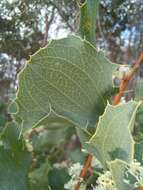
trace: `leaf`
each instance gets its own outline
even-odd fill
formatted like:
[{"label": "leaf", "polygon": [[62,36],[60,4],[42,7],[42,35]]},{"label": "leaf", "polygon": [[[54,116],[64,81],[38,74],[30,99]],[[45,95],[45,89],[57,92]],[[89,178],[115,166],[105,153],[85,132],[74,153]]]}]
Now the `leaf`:
[{"label": "leaf", "polygon": [[70,160],[73,162],[71,163],[76,162],[74,163],[78,162],[82,164],[80,165],[84,165],[84,164],[86,160],[86,154],[81,151],[81,149],[74,149],[76,150],[71,151],[73,150],[68,150],[67,155],[69,156],[67,157],[71,159]]},{"label": "leaf", "polygon": [[51,188],[51,190],[65,190],[64,185],[65,184],[70,180],[70,176],[68,174],[67,170],[63,168],[61,169],[54,168],[49,172],[48,176],[49,182],[49,184]]},{"label": "leaf", "polygon": [[0,101],[0,113],[5,112],[6,108],[6,103],[4,101]]},{"label": "leaf", "polygon": [[43,164],[40,166],[41,167],[34,170],[34,171],[30,173],[29,177],[30,181],[30,184],[31,190],[50,190],[48,179],[48,174],[50,170],[51,169],[49,164],[47,159],[44,164],[43,162]]},{"label": "leaf", "polygon": [[42,165],[38,168],[32,171],[29,176],[31,188],[30,190],[64,190],[64,184],[68,182],[70,179],[70,178],[66,169],[62,168],[58,169],[59,168],[52,168],[50,165],[48,160],[46,160],[45,163],[41,164]]},{"label": "leaf", "polygon": [[31,161],[31,157],[29,153],[27,151],[25,147],[21,138],[19,138],[19,131],[16,124],[15,123],[12,123],[8,124],[3,134],[1,134],[1,138],[0,155],[0,189],[3,190],[8,190],[12,189],[17,190],[28,190],[28,172],[30,165]]},{"label": "leaf", "polygon": [[135,115],[138,107],[141,104],[133,101],[130,101],[130,102],[116,106],[113,106],[108,104],[104,113],[100,118],[98,123],[96,132],[90,140],[88,145],[92,145],[95,149],[93,153],[99,160],[103,165],[105,167],[107,167],[107,162],[110,161],[117,159],[117,158],[125,161],[129,163],[133,160],[133,150],[134,142],[132,137],[131,132],[130,132],[134,125]]},{"label": "leaf", "polygon": [[65,143],[66,139],[69,139],[69,135],[70,137],[74,132],[75,134],[75,128],[74,124],[62,117],[52,112],[51,112],[49,116],[49,117],[46,118],[39,123],[40,128],[40,133],[35,133],[32,137],[32,146],[33,144],[34,151],[39,152],[43,151],[43,148],[47,147],[56,146],[58,145],[59,146],[62,144],[60,143]]},{"label": "leaf", "polygon": [[120,160],[114,160],[116,161],[112,161],[110,164],[110,169],[114,180],[118,190],[132,190],[134,189],[133,184],[130,184],[126,182],[127,179],[126,174],[128,165],[127,163]]},{"label": "leaf", "polygon": [[3,125],[4,127],[7,121],[7,118],[5,116],[1,115],[0,116],[0,132],[3,127]]},{"label": "leaf", "polygon": [[44,119],[40,122],[39,123],[38,125],[40,126],[44,126],[44,128],[52,130],[52,129],[54,130],[68,128],[75,127],[75,126],[72,122],[65,118],[60,116],[55,113],[51,111],[50,115]]},{"label": "leaf", "polygon": [[56,129],[55,131],[51,130],[44,130],[38,135],[35,134],[32,139],[32,143],[33,145],[34,151],[42,151],[42,148],[45,147],[57,145],[59,145],[64,142],[68,132],[66,127],[61,129]]},{"label": "leaf", "polygon": [[103,113],[107,100],[111,96],[112,88],[112,74],[118,66],[112,63],[104,57],[103,53],[96,50],[90,43],[75,36],[70,36],[66,38],[58,40],[54,40],[46,47],[40,50],[35,54],[31,58],[24,69],[19,76],[19,88],[15,102],[18,107],[16,117],[21,118],[23,122],[23,129],[34,127],[35,126],[49,115],[52,109],[58,115],[67,118],[81,127],[92,126],[94,125],[98,118]]}]

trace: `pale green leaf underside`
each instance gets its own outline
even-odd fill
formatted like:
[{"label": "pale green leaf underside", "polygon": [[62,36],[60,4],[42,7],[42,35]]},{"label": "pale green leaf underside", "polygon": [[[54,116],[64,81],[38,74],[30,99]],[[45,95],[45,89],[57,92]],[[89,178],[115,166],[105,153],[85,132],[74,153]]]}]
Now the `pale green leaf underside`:
[{"label": "pale green leaf underside", "polygon": [[107,105],[105,112],[100,118],[95,135],[90,139],[89,144],[95,148],[94,151],[95,156],[100,160],[104,167],[107,167],[107,162],[113,160],[117,159],[117,158],[125,161],[129,163],[133,160],[133,150],[134,142],[130,131],[133,127],[135,118],[135,116],[137,109],[140,104],[141,103],[133,102],[135,101],[130,101],[130,102],[116,106]]},{"label": "pale green leaf underside", "polygon": [[23,128],[29,128],[36,125],[39,121],[48,116],[52,108],[56,113],[69,119],[73,122],[84,128],[87,124],[94,125],[98,117],[102,114],[107,102],[107,98],[111,95],[112,87],[112,73],[118,67],[105,58],[102,52],[98,52],[90,43],[82,40],[79,37],[71,36],[66,38],[58,40],[54,40],[46,47],[42,49],[32,56],[30,61],[27,64],[25,68],[21,73],[19,77],[19,89],[16,100],[18,107],[17,117],[20,117],[23,121]]}]

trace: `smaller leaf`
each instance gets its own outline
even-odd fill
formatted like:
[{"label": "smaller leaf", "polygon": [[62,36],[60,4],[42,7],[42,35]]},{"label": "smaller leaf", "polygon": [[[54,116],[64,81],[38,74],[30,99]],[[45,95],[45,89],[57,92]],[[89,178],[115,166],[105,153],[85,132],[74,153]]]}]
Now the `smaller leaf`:
[{"label": "smaller leaf", "polygon": [[14,100],[12,101],[11,101],[8,107],[8,112],[11,114],[16,114],[18,111],[18,106]]},{"label": "smaller leaf", "polygon": [[94,147],[94,149],[93,153],[99,160],[103,165],[105,167],[107,167],[107,162],[112,160],[119,159],[123,160],[129,163],[132,162],[133,158],[133,152],[134,142],[131,134],[131,130],[133,129],[135,119],[135,115],[140,103],[134,102],[135,101],[130,101],[130,102],[116,106],[112,106],[108,104],[103,115],[100,117],[96,132],[91,139],[90,138],[89,144]]},{"label": "smaller leaf", "polygon": [[49,184],[51,188],[51,190],[64,190],[64,184],[66,184],[70,179],[70,177],[67,172],[66,169],[59,169],[53,168],[49,173],[48,178],[49,176]]}]

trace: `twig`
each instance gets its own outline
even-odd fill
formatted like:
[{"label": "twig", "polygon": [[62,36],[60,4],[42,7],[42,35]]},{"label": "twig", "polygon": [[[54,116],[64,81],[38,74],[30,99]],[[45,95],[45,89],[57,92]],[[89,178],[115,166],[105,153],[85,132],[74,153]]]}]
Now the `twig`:
[{"label": "twig", "polygon": [[69,22],[67,18],[67,16],[64,11],[63,12],[62,5],[60,4],[58,5],[57,3],[52,0],[50,1],[51,5],[52,5],[56,8],[58,12],[61,17],[66,23],[66,24],[70,29],[72,33],[74,30],[74,28],[72,26]]},{"label": "twig", "polygon": [[132,78],[140,66],[140,65],[143,60],[143,52],[142,52],[137,60],[134,65],[131,71],[124,77],[123,78],[120,85],[119,92],[114,98],[113,103],[112,101],[112,105],[116,105],[120,102],[122,95],[123,97],[124,92],[128,86],[129,83]]},{"label": "twig", "polygon": [[53,8],[52,11],[50,19],[48,19],[48,15],[46,15],[45,24],[45,31],[44,38],[42,43],[42,47],[44,47],[47,43],[49,28],[49,27],[53,21],[55,12],[55,8]]},{"label": "twig", "polygon": [[136,190],[143,190],[143,187],[140,187]]},{"label": "twig", "polygon": [[[92,155],[89,154],[85,163],[83,170],[81,171],[80,178],[83,179],[84,179],[85,175],[86,176],[88,169],[90,166],[92,159]],[[79,190],[81,182],[79,181],[75,188],[75,190]]]},{"label": "twig", "polygon": [[[140,65],[143,60],[143,52],[142,52],[137,60],[134,65],[132,69],[122,80],[120,85],[119,92],[114,98],[113,103],[112,101],[112,105],[117,105],[120,101],[122,96],[128,85],[130,80],[131,80],[133,76],[136,72],[140,66]],[[92,159],[92,155],[88,154],[88,157],[85,163],[83,170],[81,171],[80,178],[84,179],[90,166]],[[79,190],[81,183],[80,181],[79,181],[75,188],[75,190]]]}]

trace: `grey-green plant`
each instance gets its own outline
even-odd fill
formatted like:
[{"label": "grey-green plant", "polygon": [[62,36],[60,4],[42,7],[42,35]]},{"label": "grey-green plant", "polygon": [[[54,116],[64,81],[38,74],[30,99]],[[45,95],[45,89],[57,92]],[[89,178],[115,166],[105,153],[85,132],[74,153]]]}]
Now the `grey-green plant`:
[{"label": "grey-green plant", "polygon": [[[112,99],[116,92],[113,83],[113,77],[115,72],[120,68],[119,64],[112,63],[109,59],[105,57],[104,53],[96,48],[95,30],[96,28],[96,16],[98,9],[99,1],[87,0],[81,6],[81,13],[80,32],[81,36],[77,35],[72,35],[63,39],[51,40],[48,45],[42,48],[32,55],[18,76],[19,85],[16,97],[12,102],[9,107],[13,120],[4,127],[0,134],[0,190],[61,190],[66,189],[75,190],[76,185],[80,180],[81,184],[80,190],[133,190],[143,187],[143,177],[142,154],[143,145],[141,135],[138,140],[137,124],[142,127],[140,123],[142,103],[142,95],[141,91],[142,87],[141,82],[137,89],[135,99],[127,102],[122,102],[115,106],[112,105]],[[92,176],[90,171],[85,179],[80,178],[80,173],[83,169],[87,154],[93,155],[94,162],[91,163]],[[81,146],[78,150],[64,153],[65,144],[68,143],[72,135],[72,139],[79,138]],[[68,154],[69,158],[65,158]],[[59,146],[63,147],[58,149]]]}]

